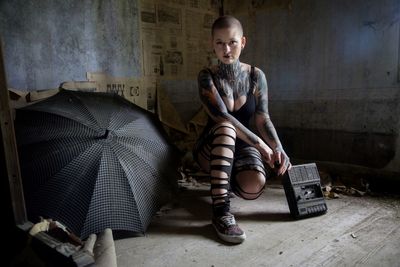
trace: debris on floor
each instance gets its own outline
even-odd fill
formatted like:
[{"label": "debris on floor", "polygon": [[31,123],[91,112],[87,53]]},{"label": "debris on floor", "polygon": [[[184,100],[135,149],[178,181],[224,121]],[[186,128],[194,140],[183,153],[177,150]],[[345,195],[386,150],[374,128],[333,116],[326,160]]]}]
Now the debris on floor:
[{"label": "debris on floor", "polygon": [[343,183],[339,180],[330,183],[322,187],[324,194],[325,198],[332,198],[330,199],[339,198],[341,194],[342,195],[346,195],[360,197],[364,196],[371,193],[369,189],[368,183],[361,185],[356,186],[351,184]]},{"label": "debris on floor", "polygon": [[198,167],[196,163],[192,162],[194,163],[190,165],[190,169],[187,165],[182,165],[179,169],[179,171],[181,175],[181,179],[179,180],[178,181],[178,185],[180,189],[184,190],[192,188],[196,188],[204,186],[209,184],[209,174],[205,172],[204,172]]},{"label": "debris on floor", "polygon": [[92,234],[85,240],[81,240],[62,224],[51,219],[41,219],[41,221],[35,224],[29,223],[26,234],[29,236],[25,247],[15,258],[11,266],[65,266],[86,267],[86,266],[109,267],[117,267],[117,262],[114,241],[112,230],[108,228],[97,234]]}]

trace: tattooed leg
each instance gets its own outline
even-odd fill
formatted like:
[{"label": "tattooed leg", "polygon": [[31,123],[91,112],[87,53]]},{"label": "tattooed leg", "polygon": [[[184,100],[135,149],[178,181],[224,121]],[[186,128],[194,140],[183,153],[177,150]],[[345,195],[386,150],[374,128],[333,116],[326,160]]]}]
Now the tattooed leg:
[{"label": "tattooed leg", "polygon": [[211,193],[213,211],[216,216],[219,216],[229,211],[230,207],[229,194],[229,185],[234,153],[236,137],[236,132],[234,127],[228,123],[222,123],[216,125],[213,130],[214,138],[211,145],[210,161]]}]

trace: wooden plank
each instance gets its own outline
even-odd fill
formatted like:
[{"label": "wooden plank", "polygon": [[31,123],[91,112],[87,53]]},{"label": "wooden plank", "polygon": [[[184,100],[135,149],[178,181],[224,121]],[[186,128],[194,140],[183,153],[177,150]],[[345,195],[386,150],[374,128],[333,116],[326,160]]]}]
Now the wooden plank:
[{"label": "wooden plank", "polygon": [[395,196],[382,195],[382,197],[370,196],[357,197],[342,195],[337,199],[328,200],[328,214],[301,220],[291,220],[284,191],[279,180],[267,187],[265,193],[255,200],[245,201],[237,197],[231,199],[231,211],[235,214],[240,226],[245,230],[248,237],[244,243],[238,246],[227,246],[218,240],[213,227],[209,224],[210,210],[209,184],[205,183],[194,184],[189,180],[180,194],[174,207],[153,220],[145,238],[116,240],[115,244],[118,255],[118,267],[131,267],[133,258],[137,266],[288,266],[399,266],[400,248],[400,226],[399,222],[400,208],[400,199]]},{"label": "wooden plank", "polygon": [[29,102],[40,101],[38,100],[43,100],[52,96],[58,93],[59,91],[59,89],[51,89],[49,90],[35,91],[31,91],[28,96],[29,100]]},{"label": "wooden plank", "polygon": [[68,82],[63,82],[60,86],[60,88],[67,90],[86,91],[93,92],[97,91],[97,82],[93,81],[66,81]]},{"label": "wooden plank", "polygon": [[27,217],[23,192],[19,162],[13,122],[9,104],[9,96],[7,86],[4,62],[3,57],[2,42],[0,38],[0,121],[3,140],[3,144],[8,178],[10,189],[11,200],[14,216],[15,223],[18,225],[23,224],[27,222]]}]

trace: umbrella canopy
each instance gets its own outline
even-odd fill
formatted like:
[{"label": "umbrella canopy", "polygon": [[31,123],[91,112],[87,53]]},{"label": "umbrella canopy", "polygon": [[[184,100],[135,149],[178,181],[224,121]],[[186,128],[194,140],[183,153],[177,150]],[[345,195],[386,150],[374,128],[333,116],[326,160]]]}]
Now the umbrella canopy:
[{"label": "umbrella canopy", "polygon": [[154,214],[173,195],[177,174],[176,168],[178,160],[175,148],[169,144],[161,124],[153,114],[127,101],[120,96],[101,93],[75,92],[63,90],[54,96],[35,104],[17,110],[15,125],[28,218],[34,222],[41,216],[59,221],[83,239],[94,233],[100,232],[107,228],[138,233],[144,233]]}]

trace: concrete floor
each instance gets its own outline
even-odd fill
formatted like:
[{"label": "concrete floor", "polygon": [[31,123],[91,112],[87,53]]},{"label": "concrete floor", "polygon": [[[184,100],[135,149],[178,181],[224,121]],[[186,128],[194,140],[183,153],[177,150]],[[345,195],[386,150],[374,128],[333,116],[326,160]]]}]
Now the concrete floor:
[{"label": "concrete floor", "polygon": [[210,214],[208,191],[208,186],[204,184],[188,185],[188,189],[182,192],[176,204],[169,209],[165,208],[154,220],[148,229],[146,236],[115,240],[118,267],[145,266],[290,266],[400,266],[400,197],[374,197],[368,196],[356,197],[341,195],[339,199],[327,199],[328,211],[325,215],[296,221],[291,219],[284,192],[280,186],[270,185],[259,199],[252,201],[247,201],[237,198],[232,198],[232,209],[240,226],[246,231],[247,239],[243,244],[237,245],[226,244],[218,239],[210,223]]}]

